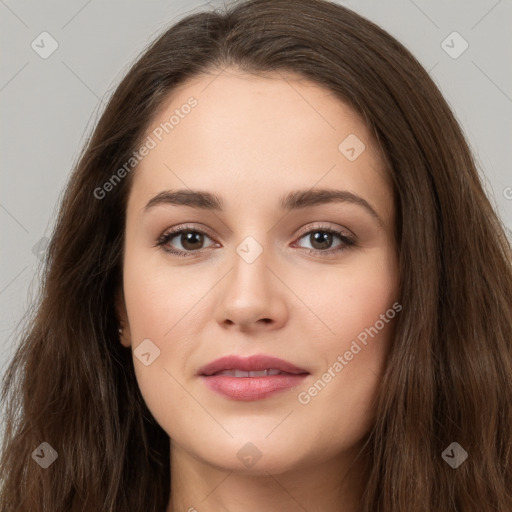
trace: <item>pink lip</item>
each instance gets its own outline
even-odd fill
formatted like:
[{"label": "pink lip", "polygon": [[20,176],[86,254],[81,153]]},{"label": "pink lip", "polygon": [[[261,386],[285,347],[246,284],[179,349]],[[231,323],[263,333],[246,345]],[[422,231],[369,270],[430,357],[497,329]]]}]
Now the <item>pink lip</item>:
[{"label": "pink lip", "polygon": [[[281,359],[263,355],[255,355],[247,358],[235,356],[227,356],[213,361],[199,370],[198,374],[209,388],[216,392],[234,400],[247,401],[262,399],[277,392],[297,386],[302,382],[309,372]],[[261,371],[267,369],[280,370],[284,374],[253,377],[237,377],[225,375],[213,375],[218,372],[233,369],[247,371]]]}]

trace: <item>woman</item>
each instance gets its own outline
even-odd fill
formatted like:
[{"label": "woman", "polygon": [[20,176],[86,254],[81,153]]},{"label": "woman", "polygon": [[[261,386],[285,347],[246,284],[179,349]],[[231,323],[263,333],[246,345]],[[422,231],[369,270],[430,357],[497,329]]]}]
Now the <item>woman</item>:
[{"label": "woman", "polygon": [[29,510],[262,511],[508,511],[512,509],[512,341],[512,277],[510,249],[504,230],[483,191],[473,158],[455,118],[428,74],[402,45],[374,24],[343,7],[323,0],[248,0],[222,13],[208,12],[188,16],[158,38],[131,69],[110,100],[69,182],[48,252],[41,301],[7,373],[3,392],[8,420],[2,458],[1,512]]}]

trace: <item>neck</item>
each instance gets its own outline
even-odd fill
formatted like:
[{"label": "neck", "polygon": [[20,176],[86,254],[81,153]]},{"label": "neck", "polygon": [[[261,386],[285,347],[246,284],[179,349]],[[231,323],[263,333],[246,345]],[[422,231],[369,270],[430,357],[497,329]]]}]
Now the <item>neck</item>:
[{"label": "neck", "polygon": [[213,466],[192,456],[171,441],[171,498],[166,512],[261,512],[261,510],[278,510],[282,512],[292,512],[314,510],[325,512],[359,512],[361,508],[361,500],[364,489],[364,457],[358,455],[360,447],[337,457],[275,474],[271,474],[263,469],[256,474],[242,471],[232,471]]}]

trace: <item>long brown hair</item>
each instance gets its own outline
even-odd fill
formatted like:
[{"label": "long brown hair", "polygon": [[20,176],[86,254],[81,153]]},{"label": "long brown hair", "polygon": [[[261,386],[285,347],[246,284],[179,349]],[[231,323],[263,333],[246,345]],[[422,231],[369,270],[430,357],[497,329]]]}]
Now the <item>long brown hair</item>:
[{"label": "long brown hair", "polygon": [[[131,352],[120,345],[114,300],[122,285],[122,261],[126,204],[134,169],[100,200],[93,194],[132,156],[159,107],[176,86],[197,75],[233,66],[250,72],[291,71],[322,85],[361,114],[381,150],[396,196],[401,311],[377,404],[377,420],[368,438],[368,464],[363,512],[512,511],[512,275],[511,248],[503,227],[485,194],[469,147],[452,112],[433,81],[409,51],[379,27],[346,8],[324,0],[251,0],[235,3],[223,12],[212,11],[189,15],[163,33],[141,56],[113,94],[70,178],[47,253],[40,299],[26,322],[15,356],[5,375],[2,392],[6,422],[1,463],[1,511],[133,511],[164,512],[170,497],[169,438],[145,406],[135,379]],[[30,455],[44,441],[57,451],[58,459],[45,470]],[[456,470],[444,460],[441,453],[456,441],[469,455]]]}]

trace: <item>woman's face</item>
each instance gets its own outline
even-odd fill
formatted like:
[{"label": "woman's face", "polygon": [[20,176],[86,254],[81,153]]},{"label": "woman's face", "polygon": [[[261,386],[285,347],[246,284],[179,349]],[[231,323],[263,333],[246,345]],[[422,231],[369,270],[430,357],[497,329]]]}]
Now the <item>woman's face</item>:
[{"label": "woman's face", "polygon": [[[148,129],[145,155],[137,167],[127,207],[124,265],[123,344],[132,347],[137,381],[148,408],[171,439],[174,452],[226,470],[276,473],[338,459],[359,444],[372,425],[375,400],[390,345],[395,314],[398,282],[396,252],[393,237],[394,211],[392,192],[366,127],[353,111],[320,86],[292,74],[255,77],[230,69],[217,75],[200,76],[177,89]],[[234,358],[206,368],[211,362],[229,356]],[[165,237],[176,229],[189,230]],[[329,200],[325,191],[339,194]]]}]

